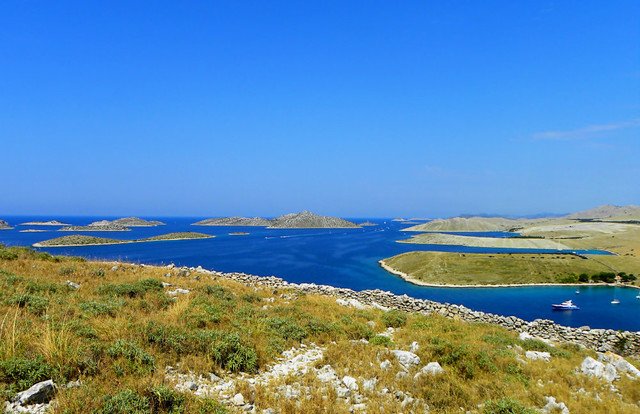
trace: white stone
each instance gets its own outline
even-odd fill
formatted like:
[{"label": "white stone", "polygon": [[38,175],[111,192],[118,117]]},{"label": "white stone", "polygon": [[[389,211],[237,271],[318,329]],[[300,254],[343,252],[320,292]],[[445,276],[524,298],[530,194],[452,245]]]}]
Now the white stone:
[{"label": "white stone", "polygon": [[316,374],[318,379],[322,382],[329,382],[334,380],[338,378],[335,371],[330,365],[326,365],[324,366],[318,370]]},{"label": "white stone", "polygon": [[80,284],[73,282],[69,280],[68,279],[65,283],[65,285],[72,289],[76,290],[80,288]]},{"label": "white stone", "polygon": [[637,368],[622,357],[618,355],[611,352],[605,353],[598,353],[598,360],[604,363],[609,363],[614,366],[617,371],[625,373],[632,378],[640,378],[640,372]]},{"label": "white stone", "polygon": [[349,298],[351,299],[345,299],[340,298],[336,299],[336,301],[339,305],[347,307],[352,307],[359,310],[367,309],[368,307],[359,301],[355,299]]},{"label": "white stone", "polygon": [[436,375],[441,374],[445,372],[444,370],[438,362],[430,362],[421,369],[421,373],[432,375]]},{"label": "white stone", "polygon": [[342,379],[343,384],[349,389],[352,391],[358,391],[359,388],[356,379],[350,376],[344,376]]},{"label": "white stone", "polygon": [[570,414],[568,407],[562,402],[556,402],[555,397],[545,396],[546,406],[542,407],[541,412],[545,414],[555,413],[559,410],[561,414]]},{"label": "white stone", "polygon": [[420,363],[420,359],[417,355],[412,352],[400,350],[393,350],[391,351],[398,360],[401,365],[406,369],[413,367],[411,366],[416,366]]},{"label": "white stone", "polygon": [[190,292],[191,291],[187,289],[177,288],[177,289],[170,291],[166,292],[171,296],[176,296],[182,294],[189,294]]},{"label": "white stone", "polygon": [[391,362],[389,360],[385,360],[380,364],[380,368],[384,370],[388,370],[391,366]]},{"label": "white stone", "polygon": [[418,351],[420,347],[420,344],[419,346],[418,342],[415,341],[411,343],[409,350],[414,353]]},{"label": "white stone", "polygon": [[546,362],[550,362],[551,356],[549,352],[532,351],[526,351],[525,355],[527,359],[534,360],[541,360]]},{"label": "white stone", "polygon": [[613,365],[609,363],[605,364],[590,357],[586,357],[583,361],[580,368],[581,372],[587,375],[606,380],[606,381],[611,382],[618,377],[616,369]]},{"label": "white stone", "polygon": [[55,383],[51,380],[47,380],[35,384],[26,390],[18,393],[13,397],[12,401],[22,405],[41,404],[48,403],[53,397],[57,388]]},{"label": "white stone", "polygon": [[245,404],[244,398],[242,394],[240,393],[236,393],[232,399],[233,404],[237,406],[241,406]]},{"label": "white stone", "polygon": [[377,378],[372,378],[363,381],[363,389],[367,391],[373,391],[375,388],[377,384]]}]

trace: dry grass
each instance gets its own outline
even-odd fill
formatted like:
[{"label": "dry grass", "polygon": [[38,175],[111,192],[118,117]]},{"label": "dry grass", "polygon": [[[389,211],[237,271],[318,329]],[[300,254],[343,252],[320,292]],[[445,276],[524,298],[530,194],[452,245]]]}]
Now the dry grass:
[{"label": "dry grass", "polygon": [[[203,374],[214,372],[225,378],[234,377],[228,370],[230,354],[221,356],[210,351],[235,333],[239,341],[234,357],[242,357],[239,371],[248,371],[235,388],[260,409],[275,408],[282,413],[347,413],[350,408],[331,387],[319,381],[313,372],[297,377],[280,378],[266,386],[254,387],[247,381],[254,369],[265,370],[284,349],[314,343],[325,349],[324,358],[316,366],[330,364],[341,378],[345,375],[356,377],[370,413],[423,412],[427,406],[435,413],[483,412],[481,404],[509,397],[525,407],[541,407],[547,394],[567,403],[572,413],[638,413],[639,382],[623,379],[616,383],[620,395],[611,391],[607,384],[575,373],[583,358],[592,353],[571,347],[548,349],[554,355],[551,363],[538,362],[520,363],[517,359],[525,349],[546,349],[544,344],[519,342],[515,334],[495,326],[471,324],[439,317],[411,314],[393,320],[378,310],[357,310],[337,305],[334,298],[247,287],[225,279],[164,277],[168,269],[122,264],[113,272],[110,264],[61,259],[20,251],[14,259],[0,259],[0,395],[4,398],[23,387],[26,382],[52,378],[59,383],[82,378],[82,387],[59,390],[57,413],[119,412],[112,407],[124,403],[131,413],[136,404],[148,404],[141,412],[150,412],[154,396],[162,395],[173,400],[171,408],[157,408],[154,412],[234,412],[233,406],[226,407],[165,388],[164,367],[168,365]],[[396,376],[402,370],[389,350],[407,349],[414,340],[421,345],[417,353],[423,364],[438,360],[447,372],[442,376],[413,379],[415,368],[404,379]],[[390,344],[376,345],[359,341],[384,330],[389,322],[399,325]],[[172,300],[151,280],[165,280],[192,292]],[[276,394],[277,387],[288,384],[310,390],[298,399],[285,399]],[[375,391],[363,391],[363,379],[377,378]],[[411,395],[416,401],[404,406],[398,391]],[[81,285],[78,291],[67,288],[63,283],[69,278]],[[393,363],[390,370],[381,369],[380,363],[387,359]],[[7,365],[18,367],[15,376],[7,376]],[[255,367],[249,357],[254,352]]]}]

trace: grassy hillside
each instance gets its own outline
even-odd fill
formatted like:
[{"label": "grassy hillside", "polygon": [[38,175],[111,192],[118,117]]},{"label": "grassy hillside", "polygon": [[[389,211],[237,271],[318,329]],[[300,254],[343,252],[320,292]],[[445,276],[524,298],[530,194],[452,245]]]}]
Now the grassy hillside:
[{"label": "grassy hillside", "polygon": [[510,237],[511,238],[499,237],[478,237],[457,235],[438,233],[422,233],[405,240],[399,241],[404,243],[427,244],[452,245],[479,247],[504,248],[541,249],[549,249],[556,250],[569,249],[566,245],[553,240],[538,238]]},{"label": "grassy hillside", "polygon": [[[626,376],[615,382],[615,390],[606,382],[575,372],[584,358],[595,353],[568,346],[551,347],[537,340],[520,341],[514,333],[495,326],[465,323],[440,317],[340,306],[333,297],[300,294],[296,291],[253,288],[225,279],[199,273],[186,278],[178,269],[84,261],[80,259],[56,257],[26,249],[0,249],[0,400],[49,377],[61,385],[80,379],[80,386],[58,388],[56,413],[202,413],[247,412],[248,406],[233,405],[232,397],[238,393],[259,412],[267,408],[280,413],[346,413],[351,411],[373,413],[419,412],[456,413],[530,413],[544,405],[547,395],[567,404],[572,413],[639,413],[640,386]],[[318,355],[305,369],[293,374],[278,374],[272,365],[292,358],[285,351],[293,347],[297,353]],[[176,378],[190,373],[207,378],[222,389],[201,398],[192,383],[174,389]],[[413,349],[421,363],[403,368],[391,351]],[[527,360],[524,355],[525,350],[548,351],[552,357],[550,362]],[[438,361],[445,373],[416,375],[421,366]],[[327,376],[349,384],[348,394]],[[77,289],[65,283],[68,279],[80,285]]]},{"label": "grassy hillside", "polygon": [[520,284],[527,283],[552,283],[577,282],[577,276],[583,273],[590,275],[602,272],[611,272],[610,268],[599,260],[582,259],[572,255],[524,254],[470,254],[435,252],[408,252],[385,260],[386,265],[418,281],[433,284],[468,285]]}]

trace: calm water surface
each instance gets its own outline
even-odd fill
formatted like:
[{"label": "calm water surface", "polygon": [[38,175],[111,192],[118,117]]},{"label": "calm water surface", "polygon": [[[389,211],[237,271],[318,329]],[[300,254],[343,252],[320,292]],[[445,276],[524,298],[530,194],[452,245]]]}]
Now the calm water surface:
[{"label": "calm water surface", "polygon": [[[125,239],[136,239],[176,231],[196,231],[217,236],[211,239],[116,245],[40,249],[56,254],[75,255],[100,259],[113,259],[153,264],[169,264],[196,266],[223,271],[238,271],[264,276],[275,275],[292,282],[310,282],[354,289],[380,289],[422,298],[465,305],[473,309],[507,315],[513,315],[529,320],[540,318],[550,319],[568,326],[585,326],[640,331],[640,300],[635,298],[640,290],[618,287],[580,287],[578,295],[574,286],[558,287],[469,288],[432,288],[412,285],[380,268],[377,260],[412,250],[500,253],[515,252],[537,252],[558,253],[554,250],[495,249],[436,245],[409,245],[395,242],[414,234],[400,231],[407,226],[390,220],[368,219],[380,225],[358,229],[268,229],[256,227],[202,227],[189,225],[201,218],[160,218],[168,225],[148,228],[134,228],[128,232],[83,232],[82,234]],[[18,231],[36,226],[14,226],[25,221],[52,219],[49,217],[5,217],[16,229],[0,231],[0,242],[9,245],[30,245],[36,242],[69,234],[50,227],[36,227],[49,231],[41,233],[22,233]],[[572,299],[582,308],[578,312],[552,312],[550,304]],[[105,217],[54,217],[62,221],[73,224],[85,224]],[[250,232],[248,236],[229,236],[229,232]],[[614,297],[622,302],[618,305],[609,304]],[[492,233],[491,235],[509,237],[509,233]],[[584,253],[604,253],[595,251],[577,251]]]}]

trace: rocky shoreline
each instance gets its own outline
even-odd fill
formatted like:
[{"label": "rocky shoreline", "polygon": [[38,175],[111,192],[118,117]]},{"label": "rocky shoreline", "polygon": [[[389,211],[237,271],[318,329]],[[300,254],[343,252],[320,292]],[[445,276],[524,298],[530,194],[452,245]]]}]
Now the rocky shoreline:
[{"label": "rocky shoreline", "polygon": [[[374,307],[381,309],[395,309],[408,312],[417,312],[425,314],[438,314],[448,318],[457,319],[472,323],[484,323],[498,325],[516,332],[549,341],[571,343],[600,352],[610,351],[625,356],[640,356],[640,332],[618,331],[611,329],[594,329],[587,327],[574,328],[557,324],[551,320],[539,319],[530,322],[513,316],[506,316],[472,310],[464,306],[414,298],[407,295],[397,295],[387,291],[373,290],[355,291],[351,289],[308,283],[291,283],[274,276],[258,276],[241,273],[226,273],[207,270],[200,267],[184,267],[179,270],[178,276],[199,278],[204,275],[231,280],[250,286],[295,290],[303,293],[333,296],[352,306]],[[169,264],[169,268],[176,267]]]}]

